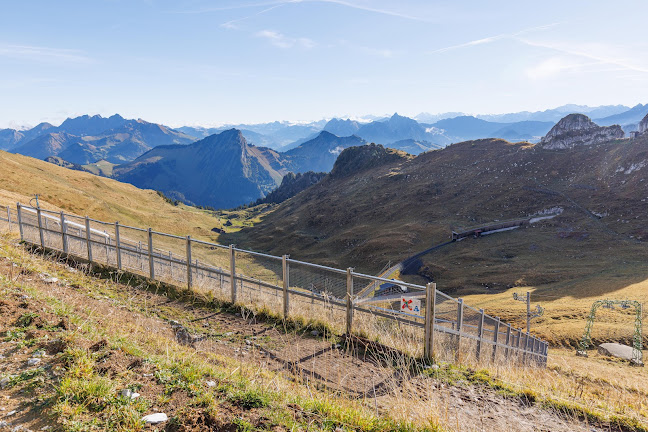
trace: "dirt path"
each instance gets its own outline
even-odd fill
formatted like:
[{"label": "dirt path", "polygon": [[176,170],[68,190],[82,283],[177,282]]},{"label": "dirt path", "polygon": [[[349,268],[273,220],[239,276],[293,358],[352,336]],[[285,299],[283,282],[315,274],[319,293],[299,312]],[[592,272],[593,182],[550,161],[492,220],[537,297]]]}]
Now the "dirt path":
[{"label": "dirt path", "polygon": [[[369,356],[360,356],[356,350],[346,350],[333,339],[324,339],[308,330],[299,333],[289,332],[278,326],[259,321],[252,315],[244,312],[237,315],[200,308],[131,286],[106,282],[102,293],[71,284],[63,276],[55,283],[45,283],[46,276],[21,272],[5,258],[0,258],[0,274],[7,276],[11,273],[14,280],[28,284],[44,294],[55,297],[71,307],[81,316],[92,316],[100,321],[117,320],[138,331],[153,332],[169,339],[193,346],[197,352],[211,352],[282,373],[311,387],[344,393],[351,397],[364,400],[367,405],[378,412],[401,412],[404,417],[413,418],[437,417],[447,429],[458,431],[602,431],[610,429],[596,427],[571,419],[562,419],[554,413],[515,398],[507,398],[486,387],[465,382],[452,385],[428,377],[418,376],[405,378],[395,369]],[[16,374],[27,371],[28,350],[22,351],[9,341],[0,344],[0,372]],[[9,412],[34,403],[28,396],[0,389],[0,422]],[[18,298],[5,303],[0,322],[0,332],[5,333],[18,316],[24,314]],[[25,426],[40,429],[42,421],[32,410],[22,416]],[[78,271],[61,264],[55,264],[65,272]],[[48,372],[56,374],[56,367],[50,367]]]}]

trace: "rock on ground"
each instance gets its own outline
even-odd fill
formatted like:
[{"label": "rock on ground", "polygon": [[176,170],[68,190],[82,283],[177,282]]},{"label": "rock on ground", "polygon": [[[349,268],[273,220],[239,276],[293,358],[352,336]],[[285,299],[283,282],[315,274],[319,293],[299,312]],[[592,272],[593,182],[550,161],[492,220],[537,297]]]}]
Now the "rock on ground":
[{"label": "rock on ground", "polygon": [[603,355],[610,356],[623,359],[628,361],[632,360],[632,356],[633,348],[629,346],[617,343],[605,343],[598,346],[598,352]]},{"label": "rock on ground", "polygon": [[154,413],[156,414],[151,414],[144,417],[142,419],[145,423],[154,424],[156,424],[164,422],[168,420],[167,414],[163,413]]}]

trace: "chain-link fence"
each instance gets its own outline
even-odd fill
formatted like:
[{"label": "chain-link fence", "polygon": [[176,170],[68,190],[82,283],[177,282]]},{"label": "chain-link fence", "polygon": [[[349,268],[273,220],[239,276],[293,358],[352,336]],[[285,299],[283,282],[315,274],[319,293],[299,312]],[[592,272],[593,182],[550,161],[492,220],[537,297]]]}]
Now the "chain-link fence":
[{"label": "chain-link fence", "polygon": [[468,362],[515,362],[546,365],[548,343],[511,326],[437,290],[435,283],[424,286],[358,273],[352,269],[342,270],[291,259],[287,256],[279,257],[155,231],[24,206],[18,204],[16,210],[0,207],[0,223],[9,228],[19,228],[22,240],[33,245],[157,280],[195,290],[222,300],[249,305],[256,309],[289,317],[300,317],[325,323],[337,331],[363,336],[376,341],[386,347],[421,357]]},{"label": "chain-link fence", "polygon": [[10,206],[0,206],[0,232],[7,232],[15,230],[13,229],[18,229],[17,220],[16,210],[11,208]]}]

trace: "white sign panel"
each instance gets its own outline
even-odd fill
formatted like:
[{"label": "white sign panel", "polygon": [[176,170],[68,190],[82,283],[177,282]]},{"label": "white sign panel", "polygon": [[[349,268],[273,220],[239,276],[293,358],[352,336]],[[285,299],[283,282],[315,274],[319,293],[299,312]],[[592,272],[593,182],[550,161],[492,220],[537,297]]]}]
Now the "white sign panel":
[{"label": "white sign panel", "polygon": [[419,315],[421,314],[421,300],[415,298],[405,297],[401,297],[401,306],[400,311],[402,312]]}]

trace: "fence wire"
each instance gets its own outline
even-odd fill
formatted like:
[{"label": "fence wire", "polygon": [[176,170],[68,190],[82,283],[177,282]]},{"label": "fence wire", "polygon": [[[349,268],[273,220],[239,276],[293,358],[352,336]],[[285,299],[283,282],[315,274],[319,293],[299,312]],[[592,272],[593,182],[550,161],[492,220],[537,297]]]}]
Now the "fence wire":
[{"label": "fence wire", "polygon": [[354,332],[375,338],[387,346],[416,355],[421,355],[427,338],[426,322],[432,322],[432,350],[438,359],[459,359],[476,358],[481,361],[514,361],[546,363],[546,342],[511,327],[505,323],[434,289],[433,320],[426,320],[427,300],[425,287],[298,261],[287,257],[278,257],[154,231],[18,205],[16,210],[0,206],[0,222],[9,229],[19,228],[22,240],[33,245],[64,252],[80,258],[209,294],[218,299],[251,305],[257,310],[264,309],[272,313],[294,315],[325,322],[338,331],[351,328]]},{"label": "fence wire", "polygon": [[327,268],[289,259],[288,262],[290,287],[293,289],[311,293],[323,299],[342,301],[346,298],[347,290],[347,277],[346,272],[339,270]]}]

